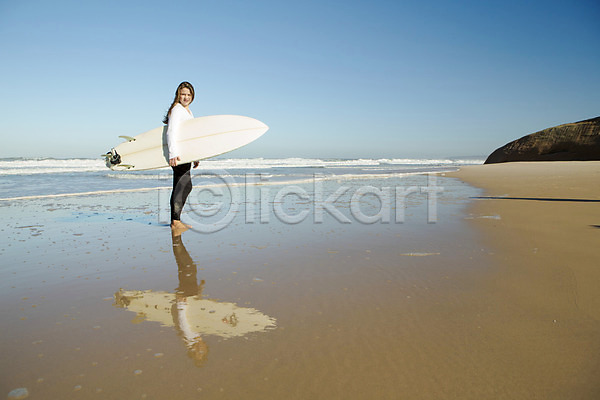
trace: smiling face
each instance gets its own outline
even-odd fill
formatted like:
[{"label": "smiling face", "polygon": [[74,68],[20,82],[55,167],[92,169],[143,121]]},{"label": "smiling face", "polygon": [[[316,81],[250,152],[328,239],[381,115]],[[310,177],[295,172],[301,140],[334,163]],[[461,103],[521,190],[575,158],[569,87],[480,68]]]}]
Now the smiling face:
[{"label": "smiling face", "polygon": [[192,92],[187,88],[182,88],[180,91],[178,100],[181,105],[185,107],[186,107],[190,105],[193,99]]}]

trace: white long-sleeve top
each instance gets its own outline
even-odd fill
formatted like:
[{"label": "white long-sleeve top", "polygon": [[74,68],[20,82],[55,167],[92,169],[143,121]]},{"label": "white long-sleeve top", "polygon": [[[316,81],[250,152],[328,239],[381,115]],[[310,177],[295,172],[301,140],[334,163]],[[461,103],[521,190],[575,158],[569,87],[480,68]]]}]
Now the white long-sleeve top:
[{"label": "white long-sleeve top", "polygon": [[183,300],[177,300],[177,322],[178,326],[181,330],[185,342],[188,347],[192,346],[196,342],[200,336],[200,333],[193,330],[192,326],[188,320],[187,311],[189,307],[187,301]]},{"label": "white long-sleeve top", "polygon": [[169,115],[168,121],[167,134],[166,132],[169,155],[169,159],[175,158],[180,155],[180,152],[176,140],[177,140],[180,126],[184,121],[194,118],[192,112],[187,110],[178,102],[172,109]]}]

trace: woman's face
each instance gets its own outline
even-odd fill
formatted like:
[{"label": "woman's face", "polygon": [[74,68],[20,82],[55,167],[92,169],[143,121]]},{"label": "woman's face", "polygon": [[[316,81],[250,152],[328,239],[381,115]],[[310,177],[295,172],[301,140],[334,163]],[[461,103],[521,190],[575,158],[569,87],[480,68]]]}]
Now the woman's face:
[{"label": "woman's face", "polygon": [[192,101],[192,94],[189,88],[182,88],[180,92],[179,98],[179,102],[182,106],[187,107]]}]

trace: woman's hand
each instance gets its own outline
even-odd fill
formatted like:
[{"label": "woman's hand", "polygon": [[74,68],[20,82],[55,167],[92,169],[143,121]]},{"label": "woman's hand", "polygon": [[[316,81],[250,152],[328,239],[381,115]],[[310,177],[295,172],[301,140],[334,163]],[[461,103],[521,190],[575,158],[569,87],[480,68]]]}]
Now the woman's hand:
[{"label": "woman's hand", "polygon": [[177,161],[180,161],[180,157],[178,156],[174,158],[172,158],[169,160],[169,164],[172,168],[173,167],[177,166]]}]

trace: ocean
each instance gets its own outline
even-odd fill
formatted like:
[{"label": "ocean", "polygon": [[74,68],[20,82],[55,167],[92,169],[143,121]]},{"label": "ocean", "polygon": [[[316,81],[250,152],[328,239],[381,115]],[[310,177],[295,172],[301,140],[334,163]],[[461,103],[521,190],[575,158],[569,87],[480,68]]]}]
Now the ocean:
[{"label": "ocean", "polygon": [[[158,188],[167,188],[171,186],[172,172],[167,168],[145,171],[110,171],[102,159],[75,158],[67,159],[45,158],[2,158],[0,162],[0,199],[5,201],[26,198],[39,198],[97,194],[111,192],[121,192],[151,190]],[[338,181],[398,178],[408,175],[452,171],[463,165],[483,164],[483,157],[467,157],[459,159],[372,159],[368,158],[354,159],[286,158],[251,158],[243,159],[219,158],[201,161],[199,167],[193,172],[193,176],[206,175],[226,175],[235,182],[243,182],[249,175],[256,176],[263,182],[290,184],[305,182],[316,175],[327,178],[334,178]]]}]

